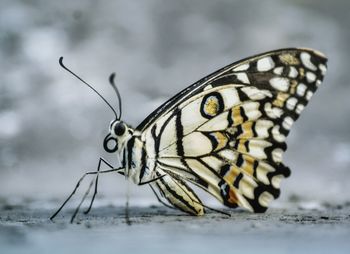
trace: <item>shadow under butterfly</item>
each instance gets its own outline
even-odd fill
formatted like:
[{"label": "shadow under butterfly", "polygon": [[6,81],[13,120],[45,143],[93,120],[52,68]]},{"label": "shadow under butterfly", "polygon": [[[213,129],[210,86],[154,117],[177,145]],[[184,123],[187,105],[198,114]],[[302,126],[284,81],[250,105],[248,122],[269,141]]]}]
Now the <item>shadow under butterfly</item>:
[{"label": "shadow under butterfly", "polygon": [[[280,196],[280,181],[291,174],[289,168],[282,163],[282,157],[287,147],[285,141],[291,127],[321,83],[325,74],[327,58],[321,52],[304,48],[287,48],[267,52],[244,59],[229,65],[200,80],[177,94],[159,107],[134,129],[121,120],[122,110],[121,98],[114,81],[114,73],[110,77],[110,82],[117,95],[119,102],[119,113],[89,84],[63,65],[63,57],[59,61],[62,67],[72,74],[93,90],[113,111],[115,118],[109,125],[109,132],[103,143],[104,149],[110,153],[116,153],[121,162],[121,167],[115,167],[102,158],[99,159],[97,170],[85,173],[80,179],[73,191],[51,218],[55,217],[75,193],[83,179],[88,175],[95,175],[71,219],[73,221],[94,184],[94,192],[89,206],[85,213],[90,211],[97,192],[99,174],[115,172],[123,175],[138,185],[149,185],[160,202],[167,206],[178,209],[192,215],[203,215],[206,208],[230,215],[205,205],[187,183],[194,184],[211,194],[224,205],[232,208],[241,207],[253,212],[265,212],[270,202]],[[102,162],[111,169],[101,170]]]}]

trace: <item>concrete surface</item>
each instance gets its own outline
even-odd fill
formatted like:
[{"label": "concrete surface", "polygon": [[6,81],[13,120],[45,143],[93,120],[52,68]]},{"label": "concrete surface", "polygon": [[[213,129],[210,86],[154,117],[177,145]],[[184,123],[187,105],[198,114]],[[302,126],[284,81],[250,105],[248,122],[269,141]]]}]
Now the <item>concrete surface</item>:
[{"label": "concrete surface", "polygon": [[0,212],[0,253],[147,253],[277,253],[349,253],[350,247],[350,203],[334,206],[324,205],[315,209],[303,208],[299,205],[293,204],[285,208],[273,208],[264,214],[253,214],[240,210],[224,210],[230,213],[231,217],[210,211],[204,217],[193,217],[185,215],[178,211],[159,206],[139,207],[131,207],[129,211],[131,224],[129,225],[125,217],[125,207],[106,206],[94,208],[89,215],[79,215],[73,224],[68,223],[73,210],[67,209],[57,216],[53,223],[48,219],[54,210],[50,209],[32,208],[26,205],[20,206],[2,205]]}]

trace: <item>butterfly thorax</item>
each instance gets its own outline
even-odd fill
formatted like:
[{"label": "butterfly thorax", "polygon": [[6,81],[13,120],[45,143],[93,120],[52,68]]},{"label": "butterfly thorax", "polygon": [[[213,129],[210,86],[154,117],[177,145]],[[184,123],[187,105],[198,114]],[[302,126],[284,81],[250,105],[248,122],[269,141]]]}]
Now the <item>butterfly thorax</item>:
[{"label": "butterfly thorax", "polygon": [[104,147],[106,151],[112,153],[116,152],[122,165],[124,169],[124,173],[126,177],[131,179],[135,184],[138,184],[147,181],[152,177],[147,166],[147,155],[144,143],[138,134],[134,129],[123,122],[119,120],[115,120],[110,124],[109,133],[106,137],[104,141]]}]

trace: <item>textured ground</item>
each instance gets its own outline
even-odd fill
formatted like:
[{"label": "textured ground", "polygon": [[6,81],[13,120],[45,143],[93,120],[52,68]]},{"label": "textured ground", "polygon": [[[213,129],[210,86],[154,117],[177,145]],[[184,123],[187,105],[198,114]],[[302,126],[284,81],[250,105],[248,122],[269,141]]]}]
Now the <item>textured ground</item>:
[{"label": "textured ground", "polygon": [[126,224],[125,213],[125,208],[108,206],[104,207],[94,208],[89,215],[80,215],[74,224],[69,223],[70,216],[72,211],[68,209],[58,216],[53,223],[48,218],[54,211],[45,209],[33,209],[23,206],[17,206],[3,205],[0,212],[0,253],[70,253],[74,252],[85,253],[127,253],[193,253],[212,253],[220,251],[225,253],[248,252],[271,253],[349,253],[350,247],[350,204],[334,206],[325,206],[314,209],[291,208],[285,209],[270,209],[266,214],[253,214],[238,210],[231,211],[231,217],[212,212],[201,218],[191,217],[170,209],[156,206],[146,207],[131,207],[130,212],[131,225]]}]

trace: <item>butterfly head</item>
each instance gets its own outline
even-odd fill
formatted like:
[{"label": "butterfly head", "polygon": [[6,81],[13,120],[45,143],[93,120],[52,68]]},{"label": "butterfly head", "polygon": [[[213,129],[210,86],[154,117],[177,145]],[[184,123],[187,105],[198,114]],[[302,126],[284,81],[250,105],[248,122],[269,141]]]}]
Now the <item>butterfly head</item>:
[{"label": "butterfly head", "polygon": [[126,140],[128,140],[132,134],[132,130],[127,124],[122,121],[118,119],[112,121],[109,128],[109,134],[105,137],[103,145],[105,150],[110,153],[116,152],[117,151],[122,147]]},{"label": "butterfly head", "polygon": [[120,120],[122,115],[122,108],[121,97],[118,89],[114,82],[115,74],[116,73],[112,73],[109,78],[109,82],[116,94],[118,99],[119,105],[119,115],[116,111],[112,106],[94,87],[89,84],[68,68],[63,64],[63,57],[60,57],[59,62],[62,68],[63,68],[74,76],[86,85],[98,95],[106,104],[112,111],[115,116],[115,120],[111,122],[109,130],[109,134],[105,137],[103,145],[105,150],[110,153],[115,152],[121,149],[128,138],[132,135],[133,131],[130,127],[127,126],[124,122]]}]

